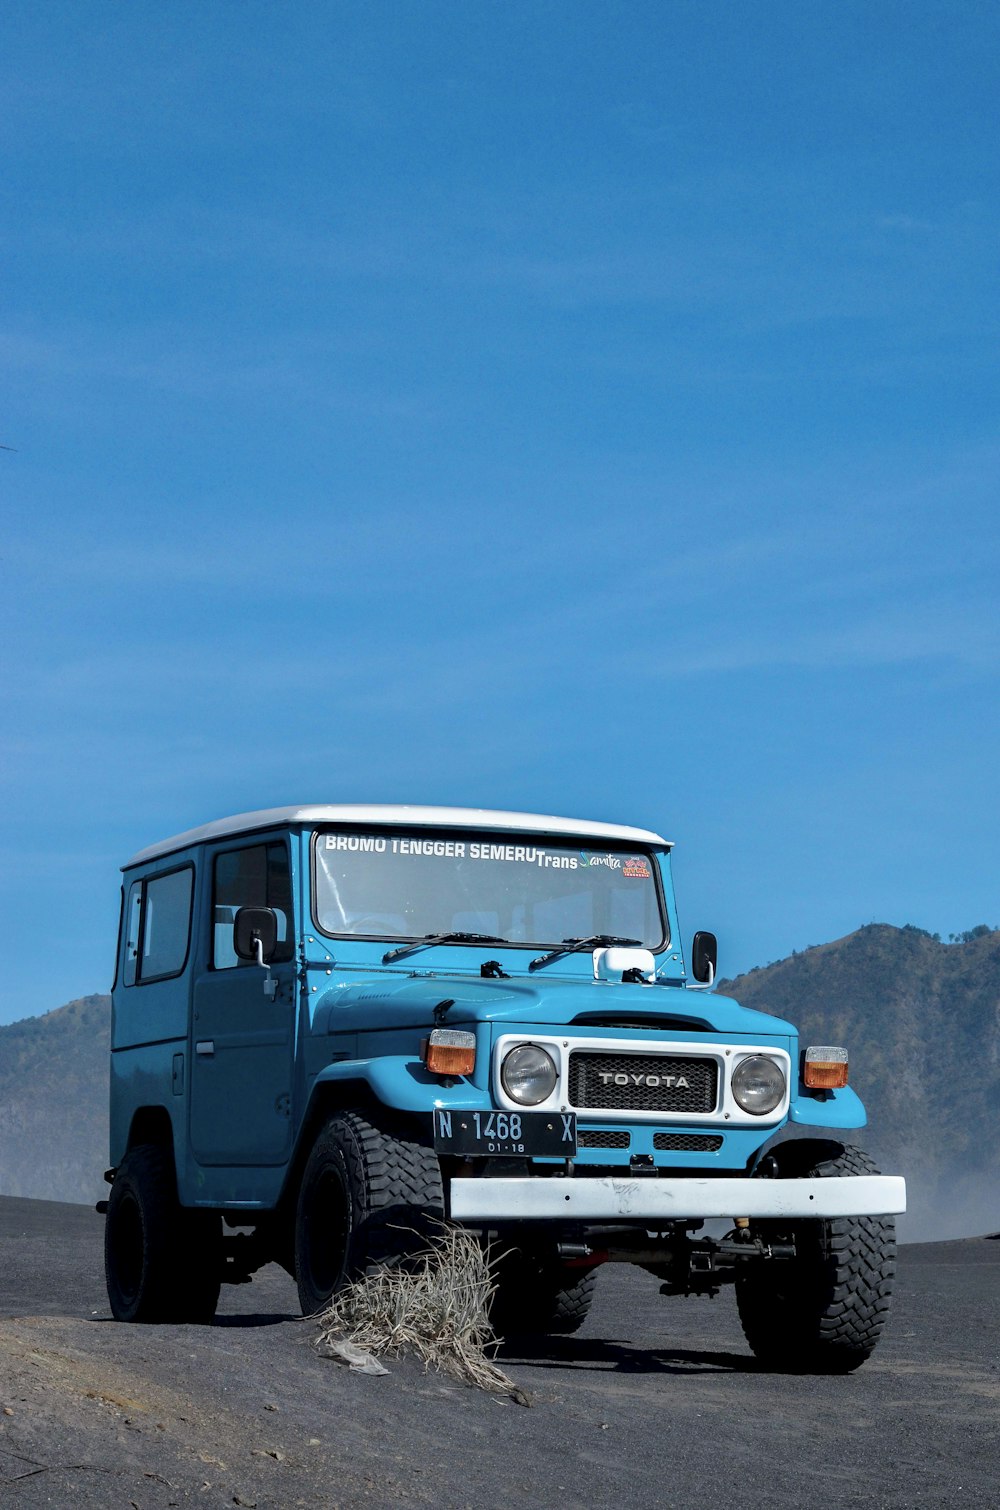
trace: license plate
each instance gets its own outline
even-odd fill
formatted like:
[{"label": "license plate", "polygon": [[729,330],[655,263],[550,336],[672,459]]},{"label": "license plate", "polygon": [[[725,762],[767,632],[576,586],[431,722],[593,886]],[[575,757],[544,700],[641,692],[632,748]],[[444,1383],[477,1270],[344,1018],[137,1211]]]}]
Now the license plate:
[{"label": "license plate", "polygon": [[437,1152],[473,1157],[506,1156],[549,1156],[572,1158],[576,1152],[576,1113],[537,1113],[448,1111],[436,1109],[434,1113],[434,1145]]}]

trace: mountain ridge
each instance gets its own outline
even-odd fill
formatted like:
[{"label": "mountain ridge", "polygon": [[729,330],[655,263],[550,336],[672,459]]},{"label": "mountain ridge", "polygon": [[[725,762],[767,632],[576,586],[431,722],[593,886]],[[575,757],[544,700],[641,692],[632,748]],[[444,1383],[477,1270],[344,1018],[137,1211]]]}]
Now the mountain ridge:
[{"label": "mountain ridge", "polygon": [[[859,1137],[885,1171],[907,1176],[912,1214],[903,1225],[911,1237],[959,1236],[995,1229],[1000,1221],[1000,1141],[992,1135],[1000,1106],[1000,930],[974,929],[948,944],[913,926],[869,923],[846,935],[717,983],[718,991],[752,1008],[787,1019],[799,1029],[801,1043],[841,1043],[851,1052],[851,1080],[868,1109],[869,1125]],[[0,1027],[0,1194],[89,1203],[101,1197],[106,1160],[110,997],[94,992],[38,1017]]]},{"label": "mountain ridge", "polygon": [[884,1169],[908,1176],[912,1222],[925,1234],[939,1235],[942,1222],[957,1235],[996,1226],[1000,1213],[1000,1148],[992,1133],[1000,1106],[1000,931],[974,929],[951,944],[915,927],[870,923],[843,937],[718,983],[718,990],[747,1006],[791,1020],[799,1030],[801,1044],[841,1044],[851,1056],[851,1082],[864,1100],[870,1121],[861,1139]]},{"label": "mountain ridge", "polygon": [[111,995],[95,993],[76,999],[41,1016],[0,1026],[0,1194],[76,1202],[94,1202],[103,1190],[102,1174],[107,1162]]}]

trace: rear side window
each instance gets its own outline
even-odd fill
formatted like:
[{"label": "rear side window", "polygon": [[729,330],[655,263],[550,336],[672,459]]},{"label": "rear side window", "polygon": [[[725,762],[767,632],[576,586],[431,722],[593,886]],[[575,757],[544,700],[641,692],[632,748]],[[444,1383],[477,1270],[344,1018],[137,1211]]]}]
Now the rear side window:
[{"label": "rear side window", "polygon": [[238,959],[233,947],[233,926],[238,909],[248,906],[272,908],[277,916],[278,944],[273,958],[274,962],[289,961],[293,955],[291,884],[288,852],[284,842],[272,842],[229,851],[216,856],[213,877],[213,942],[212,965],[215,970],[231,969],[250,962]]},{"label": "rear side window", "polygon": [[143,883],[137,880],[130,886],[125,915],[126,938],[124,968],[124,984],[133,985],[137,979],[140,934],[141,906]]},{"label": "rear side window", "polygon": [[194,871],[190,866],[132,883],[125,909],[125,938],[124,985],[142,984],[178,975],[183,971],[189,949]]}]

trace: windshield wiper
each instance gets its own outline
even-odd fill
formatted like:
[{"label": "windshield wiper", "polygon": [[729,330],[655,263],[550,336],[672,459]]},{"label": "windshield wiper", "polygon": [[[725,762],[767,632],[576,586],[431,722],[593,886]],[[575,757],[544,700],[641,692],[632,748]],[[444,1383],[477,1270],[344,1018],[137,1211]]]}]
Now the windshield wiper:
[{"label": "windshield wiper", "polygon": [[422,938],[389,951],[382,956],[382,963],[386,964],[402,958],[423,948],[451,942],[462,943],[476,943],[493,944],[507,942],[502,937],[472,932],[451,931],[426,935]]},{"label": "windshield wiper", "polygon": [[529,961],[529,971],[535,971],[560,956],[594,947],[616,946],[641,946],[642,940],[603,934],[599,934],[583,938],[565,939],[563,945]]}]

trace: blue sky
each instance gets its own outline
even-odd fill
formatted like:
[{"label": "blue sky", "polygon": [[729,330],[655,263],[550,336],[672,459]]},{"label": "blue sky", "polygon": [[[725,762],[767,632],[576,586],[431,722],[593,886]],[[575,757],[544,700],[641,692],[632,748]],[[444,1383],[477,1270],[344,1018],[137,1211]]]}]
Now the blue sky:
[{"label": "blue sky", "polygon": [[0,337],[0,451],[4,950],[0,1022],[40,1012],[110,983],[121,862],[142,845],[227,812],[296,801],[420,801],[534,809],[638,823],[674,837],[682,926],[715,928],[728,974],[880,919],[948,932],[999,920],[997,514],[998,10],[976,3],[566,3],[137,4],[11,4],[4,15]]}]

